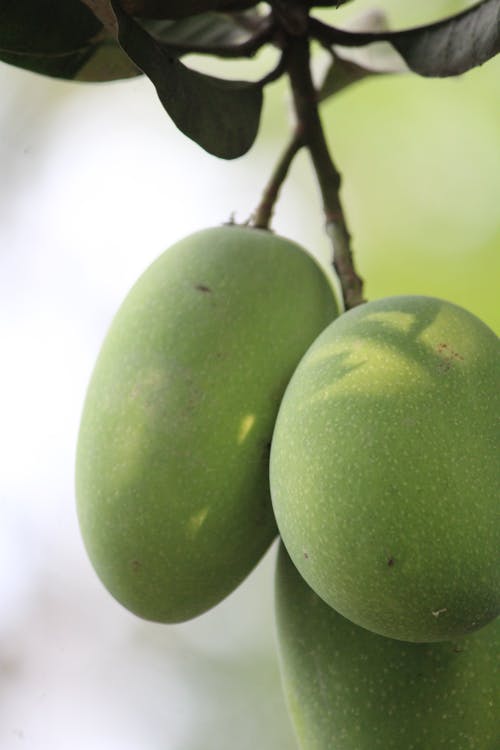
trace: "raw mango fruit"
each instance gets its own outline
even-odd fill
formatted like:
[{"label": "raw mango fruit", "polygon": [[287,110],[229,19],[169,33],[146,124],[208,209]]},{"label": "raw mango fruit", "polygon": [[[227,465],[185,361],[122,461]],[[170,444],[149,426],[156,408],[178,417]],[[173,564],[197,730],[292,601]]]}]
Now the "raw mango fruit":
[{"label": "raw mango fruit", "polygon": [[77,449],[76,472],[77,509],[84,543],[97,573],[114,597],[138,616],[155,621],[178,622],[199,615],[230,593],[251,571],[277,534],[269,492],[269,448],[278,406],[287,383],[307,346],[338,312],[333,285],[315,260],[302,248],[267,231],[231,226],[203,230],[177,243],[153,263],[130,291],[113,321],[98,358],[85,401]]},{"label": "raw mango fruit", "polygon": [[279,411],[271,451],[271,491],[280,534],[297,568],[319,596],[351,621],[374,632],[405,641],[430,642],[454,638],[480,628],[500,613],[500,476],[498,459],[500,444],[499,400],[500,348],[497,336],[475,316],[453,304],[429,297],[403,296],[373,301],[345,313],[318,337],[300,362],[288,386]]},{"label": "raw mango fruit", "polygon": [[405,643],[377,635],[355,625],[336,612],[314,593],[296,570],[285,550],[280,548],[276,574],[276,618],[281,675],[290,715],[302,750],[452,750],[497,750],[500,746],[500,618],[480,631],[457,640],[430,644]]}]

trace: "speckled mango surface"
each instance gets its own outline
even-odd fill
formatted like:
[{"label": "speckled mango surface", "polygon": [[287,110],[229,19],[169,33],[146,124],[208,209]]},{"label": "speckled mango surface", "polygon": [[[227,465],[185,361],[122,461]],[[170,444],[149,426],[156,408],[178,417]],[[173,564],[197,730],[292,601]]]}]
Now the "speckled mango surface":
[{"label": "speckled mango surface", "polygon": [[431,642],[461,636],[486,624],[500,612],[500,505],[499,426],[500,345],[497,336],[472,314],[450,303],[429,297],[403,296],[373,301],[341,316],[318,337],[301,361],[287,389],[278,416],[271,453],[271,486],[273,503],[281,536],[297,568],[316,593],[348,619],[374,632],[406,641]]},{"label": "speckled mango surface", "polygon": [[205,230],[178,242],[151,265],[130,292],[117,313],[101,349],[86,396],[77,448],[76,475],[77,510],[83,539],[96,572],[113,596],[130,610],[145,619],[176,623],[200,614],[229,594],[250,572],[276,535],[269,489],[269,448],[277,411],[284,389],[298,361],[312,340],[337,315],[337,301],[329,279],[313,258],[292,242],[260,230],[227,226]]},{"label": "speckled mango surface", "polygon": [[428,644],[406,643],[374,634],[349,622],[322,601],[304,581],[281,545],[276,572],[276,615],[281,675],[290,715],[302,750],[445,750],[497,750],[500,746],[500,618],[479,631],[457,640]]}]

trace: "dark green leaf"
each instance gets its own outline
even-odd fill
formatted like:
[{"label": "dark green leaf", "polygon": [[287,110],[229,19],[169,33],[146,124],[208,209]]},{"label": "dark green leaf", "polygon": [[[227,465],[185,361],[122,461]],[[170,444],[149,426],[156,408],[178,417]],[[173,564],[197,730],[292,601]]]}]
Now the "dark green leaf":
[{"label": "dark green leaf", "polygon": [[86,81],[102,81],[133,76],[140,73],[116,42],[103,28],[101,24],[89,9],[78,0],[2,0],[0,11],[0,59],[9,64],[48,76]]},{"label": "dark green leaf", "polygon": [[262,86],[257,83],[223,80],[189,69],[170,53],[167,47],[158,43],[136,22],[122,11],[117,0],[112,0],[118,23],[120,44],[132,60],[153,82],[161,102],[178,128],[208,152],[222,158],[229,159],[241,156],[251,147],[257,133],[262,105]]},{"label": "dark green leaf", "polygon": [[313,7],[333,7],[335,8],[352,1],[353,0],[311,0],[310,5]]},{"label": "dark green leaf", "polygon": [[118,44],[115,39],[110,36],[106,36],[100,44],[95,44],[92,48],[92,53],[86,60],[73,77],[76,80],[84,82],[103,82],[122,79],[125,79],[142,75],[142,72],[124,52]]},{"label": "dark green leaf", "polygon": [[180,19],[210,11],[225,12],[236,12],[257,4],[257,0],[121,0],[122,8],[128,15],[151,19]]},{"label": "dark green leaf", "polygon": [[89,44],[72,53],[51,54],[0,53],[0,58],[3,62],[40,74],[57,78],[87,82],[102,82],[133,77],[142,73],[113,39],[104,37],[100,41],[94,40]]},{"label": "dark green leaf", "polygon": [[481,3],[457,15],[439,22],[402,31],[392,31],[371,33],[346,31],[325,25],[315,19],[311,19],[311,34],[325,44],[356,47],[382,41],[390,42],[401,55],[411,70],[423,76],[438,77],[458,75],[485,62],[500,52],[500,0],[484,0]]},{"label": "dark green leaf", "polygon": [[438,76],[442,77],[460,74],[485,62],[500,52],[500,0],[487,0],[480,5],[472,8],[460,15],[431,26],[399,33],[395,35],[389,40],[402,56],[413,71],[424,76]]},{"label": "dark green leaf", "polygon": [[86,47],[80,52],[63,54],[55,56],[37,54],[33,55],[2,52],[0,54],[2,61],[20,68],[47,76],[71,80],[75,78],[80,70],[87,62],[92,48]]},{"label": "dark green leaf", "polygon": [[46,76],[89,83],[96,83],[136,77],[142,73],[123,52],[117,45],[112,43],[86,47],[81,53],[65,54],[53,57],[46,55],[18,55],[5,53],[1,55],[2,62]]},{"label": "dark green leaf", "polygon": [[241,44],[248,41],[252,33],[249,29],[246,20],[259,21],[260,15],[255,10],[244,14],[234,14],[206,13],[194,16],[177,21],[149,21],[142,24],[156,40],[163,42],[175,50],[179,54],[202,48],[208,52],[217,50],[222,46]]},{"label": "dark green leaf", "polygon": [[13,53],[44,54],[71,53],[85,44],[101,30],[101,24],[86,6],[78,0],[2,0],[0,7],[0,52]]}]

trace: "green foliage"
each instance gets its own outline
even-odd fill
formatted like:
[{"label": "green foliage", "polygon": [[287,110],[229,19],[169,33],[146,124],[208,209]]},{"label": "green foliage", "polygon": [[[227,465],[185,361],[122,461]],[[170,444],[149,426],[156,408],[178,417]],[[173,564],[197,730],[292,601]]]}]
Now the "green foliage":
[{"label": "green foliage", "polygon": [[155,85],[160,99],[179,129],[198,143],[211,154],[228,159],[239,157],[249,149],[257,135],[262,105],[262,85],[240,81],[229,81],[206,75],[190,69],[179,60],[168,46],[161,45],[143,28],[119,9],[119,3],[113,2],[119,23],[119,41],[136,65],[146,72]]},{"label": "green foliage", "polygon": [[335,28],[330,28],[316,22],[312,21],[312,34],[325,43],[336,44],[355,47],[360,47],[379,42],[389,42],[401,56],[410,69],[421,76],[434,77],[456,76],[482,64],[500,52],[500,7],[497,0],[484,0],[483,2],[454,16],[435,23],[400,31],[391,31],[345,32]]},{"label": "green foliage", "polygon": [[498,708],[500,676],[498,657],[500,646],[500,619],[478,632],[451,642],[428,644],[405,643],[376,635],[351,623],[328,606],[309,588],[293,565],[285,550],[281,546],[276,571],[276,612],[279,650],[284,688],[291,716],[302,750],[434,750],[438,748],[455,748],[459,750],[497,750],[500,743]]},{"label": "green foliage", "polygon": [[352,621],[375,632],[406,641],[436,641],[457,637],[483,626],[500,612],[500,529],[498,523],[499,476],[497,467],[500,346],[494,332],[464,309],[434,298],[401,296],[369,302],[339,317],[312,345],[297,368],[282,401],[274,433],[271,460],[271,490],[279,531],[295,564],[310,586],[329,604]]},{"label": "green foliage", "polygon": [[20,54],[61,54],[68,53],[85,44],[101,29],[101,24],[85,5],[76,0],[39,0],[35,3],[30,0],[3,0],[0,12],[1,48]]},{"label": "green foliage", "polygon": [[455,76],[482,64],[500,52],[500,9],[497,0],[485,0],[487,1],[451,18],[427,27],[423,26],[414,30],[395,32],[388,39],[404,59],[410,69],[423,76]]},{"label": "green foliage", "polygon": [[[500,10],[497,0],[486,0],[460,14],[436,23],[406,30],[348,31],[322,23],[309,14],[308,2],[258,4],[247,0],[124,0],[98,0],[88,5],[95,10],[97,18],[81,0],[23,0],[16,2],[9,0],[0,11],[0,60],[46,75],[88,81],[102,81],[136,76],[141,70],[152,80],[163,106],[179,129],[208,152],[221,158],[232,159],[244,155],[254,143],[260,123],[264,87],[284,72],[287,53],[299,31],[330,49],[336,66],[323,87],[322,98],[369,74],[393,72],[410,69],[420,75],[433,77],[456,75],[482,64],[500,51]],[[230,81],[201,73],[180,62],[181,56],[194,52],[233,57],[253,56],[265,45],[272,45],[282,50],[282,64],[259,81]],[[362,50],[381,42],[388,44],[382,57],[377,50],[373,61]],[[356,49],[355,62],[346,58],[344,47]],[[344,4],[317,2],[310,5],[338,6]],[[295,29],[288,39],[288,29]]]},{"label": "green foliage", "polygon": [[[153,82],[163,105],[179,129],[210,153],[228,160],[243,155],[252,145],[257,134],[261,113],[263,87],[274,75],[256,83],[242,81],[232,82],[202,75],[181,64],[177,58],[188,50],[185,44],[181,49],[161,42],[152,23],[148,24],[147,30],[124,12],[119,0],[111,0],[118,22],[118,38],[122,47],[134,62]],[[497,0],[486,0],[480,5],[442,22],[403,31],[390,30],[361,32],[347,31],[325,25],[311,17],[305,27],[308,35],[334,52],[338,46],[361,48],[382,42],[390,43],[392,53],[389,57],[389,72],[401,72],[402,67],[398,55],[394,61],[395,49],[410,69],[420,75],[434,77],[456,75],[483,63],[500,51],[499,11]],[[205,51],[224,56],[252,55],[267,42],[283,47],[282,33],[272,12],[267,15],[252,17],[255,45],[237,50],[231,43],[223,42],[215,48],[212,43]],[[349,84],[365,74],[364,64],[354,69],[341,62],[338,66]],[[298,3],[289,3],[290,25],[294,25]],[[329,82],[322,93],[335,93],[340,87]],[[368,65],[368,73],[386,72],[388,68]],[[212,39],[218,23],[211,21],[208,40]],[[196,34],[192,50],[198,51],[202,37]],[[281,14],[286,17],[286,3],[276,3]],[[219,22],[224,32],[228,20],[221,16]],[[175,24],[168,31],[168,36],[176,38]],[[282,52],[286,58],[287,44]],[[270,31],[263,38],[263,30]]]},{"label": "green foliage", "polygon": [[174,56],[180,56],[201,50],[206,54],[216,54],[225,48],[230,49],[251,39],[252,35],[251,29],[253,24],[261,17],[255,11],[245,13],[233,14],[223,14],[209,12],[176,21],[168,20],[143,20],[142,27],[149,30],[155,39]]},{"label": "green foliage", "polygon": [[211,11],[225,12],[228,11],[236,11],[256,4],[255,0],[253,2],[250,0],[122,0],[122,7],[131,15],[137,15],[149,18],[157,18],[178,19]]},{"label": "green foliage", "polygon": [[124,53],[110,34],[104,30],[100,22],[87,7],[78,0],[4,0],[0,9],[0,60],[41,74],[59,78],[93,81],[110,80],[117,78],[126,78],[138,75],[140,71]]},{"label": "green foliage", "polygon": [[227,226],[198,232],[169,249],[141,277],[120,308],[103,345],[86,397],[78,445],[76,480],[79,519],[87,551],[102,581],[119,601],[142,618],[173,623],[201,614],[231,592],[256,564],[277,533],[269,493],[268,464],[270,440],[281,397],[294,368],[308,345],[339,311],[329,278],[302,248],[267,231]]}]

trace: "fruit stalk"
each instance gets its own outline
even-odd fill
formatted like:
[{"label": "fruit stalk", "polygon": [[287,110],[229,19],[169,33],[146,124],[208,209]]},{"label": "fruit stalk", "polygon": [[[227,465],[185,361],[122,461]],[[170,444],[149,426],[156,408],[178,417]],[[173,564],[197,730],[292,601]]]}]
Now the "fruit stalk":
[{"label": "fruit stalk", "polygon": [[277,201],[282,186],[287,176],[294,158],[304,145],[304,141],[302,128],[297,126],[289,142],[283,152],[263,192],[261,200],[254,213],[252,223],[256,228],[269,229],[273,213],[274,207]]},{"label": "fruit stalk", "polygon": [[363,282],[355,268],[350,238],[340,197],[341,177],[331,157],[319,113],[317,92],[311,76],[309,43],[307,37],[302,36],[290,36],[287,42],[287,69],[290,80],[296,116],[302,130],[305,143],[309,151],[317,177],[322,197],[326,223],[326,231],[332,243],[333,249],[333,265],[340,281],[346,309],[350,309],[364,302],[363,293]]}]

